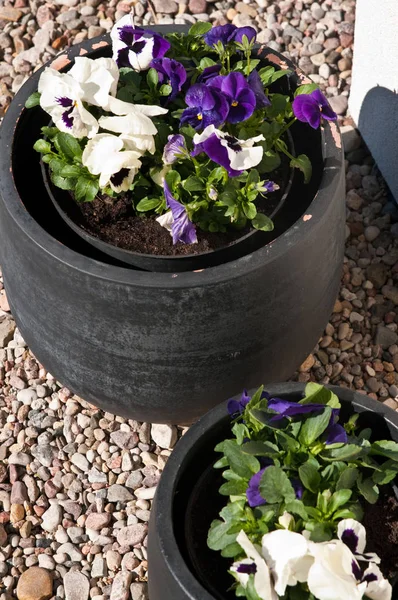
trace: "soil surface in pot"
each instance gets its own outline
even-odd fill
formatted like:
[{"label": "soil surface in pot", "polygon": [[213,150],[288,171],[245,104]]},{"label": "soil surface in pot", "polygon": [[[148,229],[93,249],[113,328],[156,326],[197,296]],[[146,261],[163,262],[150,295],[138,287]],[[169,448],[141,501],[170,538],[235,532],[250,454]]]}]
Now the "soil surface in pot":
[{"label": "soil surface in pot", "polygon": [[[185,244],[179,243],[173,246],[171,234],[156,221],[156,215],[149,217],[144,215],[138,216],[133,209],[130,193],[112,199],[106,196],[100,196],[92,202],[77,203],[79,220],[73,219],[81,228],[100,240],[129,251],[153,255],[180,256],[213,251],[230,245],[250,232],[252,228],[248,226],[240,230],[230,230],[224,233],[205,232],[197,228],[198,244]],[[270,216],[279,204],[287,187],[291,171],[288,160],[283,160],[280,168],[269,174],[269,178],[280,186],[279,190],[268,194],[266,198],[260,199],[256,204],[258,211]],[[268,179],[268,175],[264,175],[264,179]]]},{"label": "soil surface in pot", "polygon": [[[227,572],[231,565],[231,559],[223,558],[219,552],[210,550],[207,546],[207,535],[211,522],[215,519],[219,518],[218,513],[228,500],[217,492],[224,480],[221,475],[221,471],[215,470],[210,465],[204,472],[193,487],[186,511],[185,528],[185,543],[192,569],[197,577],[213,596],[219,600],[231,600],[236,599],[235,592],[231,588],[234,582],[232,576]],[[391,487],[381,487],[380,497],[377,503],[373,505],[365,503],[363,507],[365,513],[363,523],[367,532],[366,552],[376,552],[381,559],[381,569],[383,573],[393,584],[397,585],[398,561],[398,501]]]}]

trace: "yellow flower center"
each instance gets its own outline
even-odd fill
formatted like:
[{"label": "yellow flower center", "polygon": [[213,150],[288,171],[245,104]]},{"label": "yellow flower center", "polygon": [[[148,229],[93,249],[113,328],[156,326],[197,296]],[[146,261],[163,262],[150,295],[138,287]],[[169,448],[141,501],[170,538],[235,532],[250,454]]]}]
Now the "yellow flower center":
[{"label": "yellow flower center", "polygon": [[232,107],[236,107],[238,105],[238,101],[234,100],[231,104]]},{"label": "yellow flower center", "polygon": [[203,118],[202,114],[200,112],[197,116],[198,121],[199,120],[202,120]]}]

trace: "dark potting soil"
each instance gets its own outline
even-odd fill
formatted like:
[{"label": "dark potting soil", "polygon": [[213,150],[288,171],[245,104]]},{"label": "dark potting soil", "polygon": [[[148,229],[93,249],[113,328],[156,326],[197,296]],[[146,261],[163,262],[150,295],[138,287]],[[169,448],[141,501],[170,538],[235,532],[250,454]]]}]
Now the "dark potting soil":
[{"label": "dark potting soil", "polygon": [[374,505],[368,504],[364,505],[364,514],[363,525],[365,526],[367,538],[366,551],[374,552],[380,557],[381,561],[380,568],[386,578],[397,581],[398,569],[398,500],[389,485],[385,488],[381,487],[378,501]]},{"label": "dark potting soil", "polygon": [[[202,253],[216,250],[230,245],[249,232],[251,228],[247,227],[242,230],[223,233],[217,233],[205,232],[197,228],[198,244],[185,244],[179,243],[173,246],[171,234],[156,221],[156,215],[148,216],[137,216],[132,207],[131,194],[127,193],[113,199],[106,196],[100,196],[92,202],[78,203],[79,217],[78,225],[92,235],[112,245],[131,251],[145,254],[173,256]],[[262,199],[257,202],[257,210],[269,216],[278,205],[288,184],[291,170],[287,162],[283,162],[281,167],[270,175],[272,180],[279,185],[280,189],[267,195],[267,198]]]}]

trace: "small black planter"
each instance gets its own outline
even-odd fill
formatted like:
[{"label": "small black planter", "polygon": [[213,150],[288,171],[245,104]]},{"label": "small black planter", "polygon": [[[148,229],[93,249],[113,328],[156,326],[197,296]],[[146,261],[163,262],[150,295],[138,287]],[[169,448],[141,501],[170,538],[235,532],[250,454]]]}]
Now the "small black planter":
[{"label": "small black planter", "polygon": [[[227,437],[230,431],[230,419],[225,401],[200,419],[178,443],[165,468],[157,488],[150,519],[148,543],[149,593],[150,600],[235,600],[235,594],[227,591],[233,581],[226,571],[230,566],[230,560],[221,558],[219,553],[207,549],[206,537],[211,521],[215,518],[226,500],[218,494],[219,476],[212,466],[217,458],[214,449],[216,444]],[[361,427],[371,427],[374,439],[391,439],[398,442],[398,413],[363,395],[344,388],[329,386],[340,398],[342,406],[340,414],[343,422],[354,412],[360,414],[359,423]],[[296,382],[267,386],[267,390],[273,395],[291,400],[300,400],[305,386]],[[398,583],[394,584],[393,599],[398,598]]]},{"label": "small black planter", "polygon": [[[326,123],[318,137],[312,200],[305,210],[298,204],[272,242],[245,256],[208,269],[179,273],[151,273],[128,268],[86,243],[69,228],[57,213],[44,187],[38,156],[32,147],[47,119],[41,108],[26,110],[24,104],[28,96],[37,89],[41,68],[21,88],[6,114],[0,132],[0,257],[7,293],[13,313],[25,339],[42,364],[61,382],[80,396],[108,411],[145,421],[185,423],[193,421],[225,397],[235,395],[245,386],[253,387],[264,381],[287,380],[311,351],[328,319],[338,292],[343,256],[345,227],[344,172],[340,133],[334,123]],[[104,51],[109,38],[84,42],[69,49],[52,62],[53,67],[66,67],[75,56]],[[279,66],[287,66],[285,58],[271,51],[267,59]]]}]

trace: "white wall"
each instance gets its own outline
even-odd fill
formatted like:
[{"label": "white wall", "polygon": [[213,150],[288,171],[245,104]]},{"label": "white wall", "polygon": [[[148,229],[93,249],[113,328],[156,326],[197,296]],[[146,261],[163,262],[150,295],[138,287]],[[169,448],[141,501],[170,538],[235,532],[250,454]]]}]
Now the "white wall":
[{"label": "white wall", "polygon": [[352,83],[349,105],[350,112],[396,200],[398,201],[398,0],[357,0],[356,13]]}]

